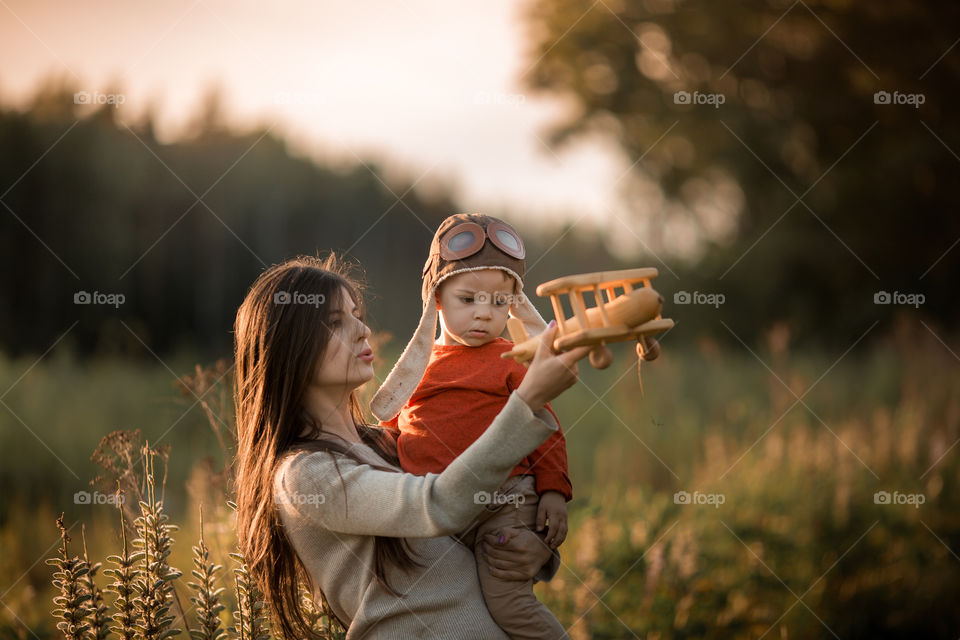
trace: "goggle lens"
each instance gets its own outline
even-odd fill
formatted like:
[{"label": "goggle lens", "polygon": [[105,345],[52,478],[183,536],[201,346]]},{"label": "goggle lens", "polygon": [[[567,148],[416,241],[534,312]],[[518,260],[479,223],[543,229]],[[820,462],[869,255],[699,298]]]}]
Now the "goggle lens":
[{"label": "goggle lens", "polygon": [[460,252],[470,247],[475,241],[475,236],[473,231],[462,231],[451,237],[447,243],[449,249],[454,252]]},{"label": "goggle lens", "polygon": [[499,240],[501,245],[504,246],[514,252],[518,252],[522,249],[517,238],[513,235],[502,229],[499,229],[495,231],[495,237]]}]

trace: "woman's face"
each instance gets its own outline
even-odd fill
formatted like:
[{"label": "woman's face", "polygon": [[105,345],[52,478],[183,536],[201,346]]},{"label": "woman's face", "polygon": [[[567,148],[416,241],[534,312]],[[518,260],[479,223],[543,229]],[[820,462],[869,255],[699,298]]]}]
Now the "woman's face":
[{"label": "woman's face", "polygon": [[370,380],[374,374],[372,349],[367,341],[370,335],[370,330],[360,318],[360,314],[347,288],[342,288],[341,295],[336,308],[331,312],[329,329],[332,334],[325,353],[315,367],[313,384],[319,387],[340,387],[350,391]]}]

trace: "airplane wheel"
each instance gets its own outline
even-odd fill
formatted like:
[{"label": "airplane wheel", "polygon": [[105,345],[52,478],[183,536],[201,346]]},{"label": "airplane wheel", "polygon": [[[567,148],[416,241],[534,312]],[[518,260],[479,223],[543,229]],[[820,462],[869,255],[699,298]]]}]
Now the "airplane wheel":
[{"label": "airplane wheel", "polygon": [[658,341],[652,338],[642,338],[637,344],[636,348],[638,356],[644,360],[649,361],[655,360],[660,354],[660,347]]},{"label": "airplane wheel", "polygon": [[599,343],[589,354],[589,361],[592,366],[597,369],[606,369],[612,363],[613,357],[611,350],[605,345]]}]

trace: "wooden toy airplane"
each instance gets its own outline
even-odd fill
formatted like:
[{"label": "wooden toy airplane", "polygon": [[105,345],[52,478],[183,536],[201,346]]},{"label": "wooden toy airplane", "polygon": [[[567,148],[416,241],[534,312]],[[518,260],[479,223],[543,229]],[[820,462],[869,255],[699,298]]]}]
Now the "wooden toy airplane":
[{"label": "wooden toy airplane", "polygon": [[[638,343],[636,348],[640,360],[654,360],[659,354],[659,344],[648,336],[668,330],[674,326],[673,320],[660,317],[663,299],[651,286],[650,280],[658,275],[657,268],[641,268],[626,270],[580,274],[559,278],[539,285],[535,291],[542,297],[550,296],[558,329],[553,349],[561,351],[584,345],[596,345],[589,355],[590,364],[598,369],[604,369],[612,363],[612,353],[605,343],[636,339]],[[501,355],[524,363],[533,359],[540,337],[527,335],[521,320],[511,317],[508,321],[508,328],[515,347]],[[560,295],[568,295],[574,315],[567,320],[560,299]],[[587,309],[583,295],[585,291],[592,291],[596,306]],[[616,293],[617,288],[623,288],[621,295]]]}]

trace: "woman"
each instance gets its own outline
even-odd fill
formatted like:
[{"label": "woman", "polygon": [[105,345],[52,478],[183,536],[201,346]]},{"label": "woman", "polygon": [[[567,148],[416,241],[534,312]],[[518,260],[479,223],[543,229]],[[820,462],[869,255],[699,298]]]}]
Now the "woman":
[{"label": "woman", "polygon": [[[240,308],[235,323],[236,390],[238,539],[248,566],[265,595],[278,631],[288,639],[312,636],[299,607],[300,583],[323,595],[335,614],[348,628],[348,638],[506,638],[485,609],[471,552],[451,537],[483,509],[476,492],[494,492],[515,465],[558,428],[543,406],[577,380],[576,361],[588,352],[587,346],[557,355],[549,349],[555,330],[551,325],[523,381],[485,433],[443,473],[419,476],[403,473],[397,464],[395,441],[389,431],[365,424],[356,391],[374,375],[360,291],[333,256],[326,260],[299,258],[269,269],[257,279]],[[503,531],[499,541],[511,542],[508,552],[488,545],[489,571],[529,580],[551,555],[531,531]]]}]

